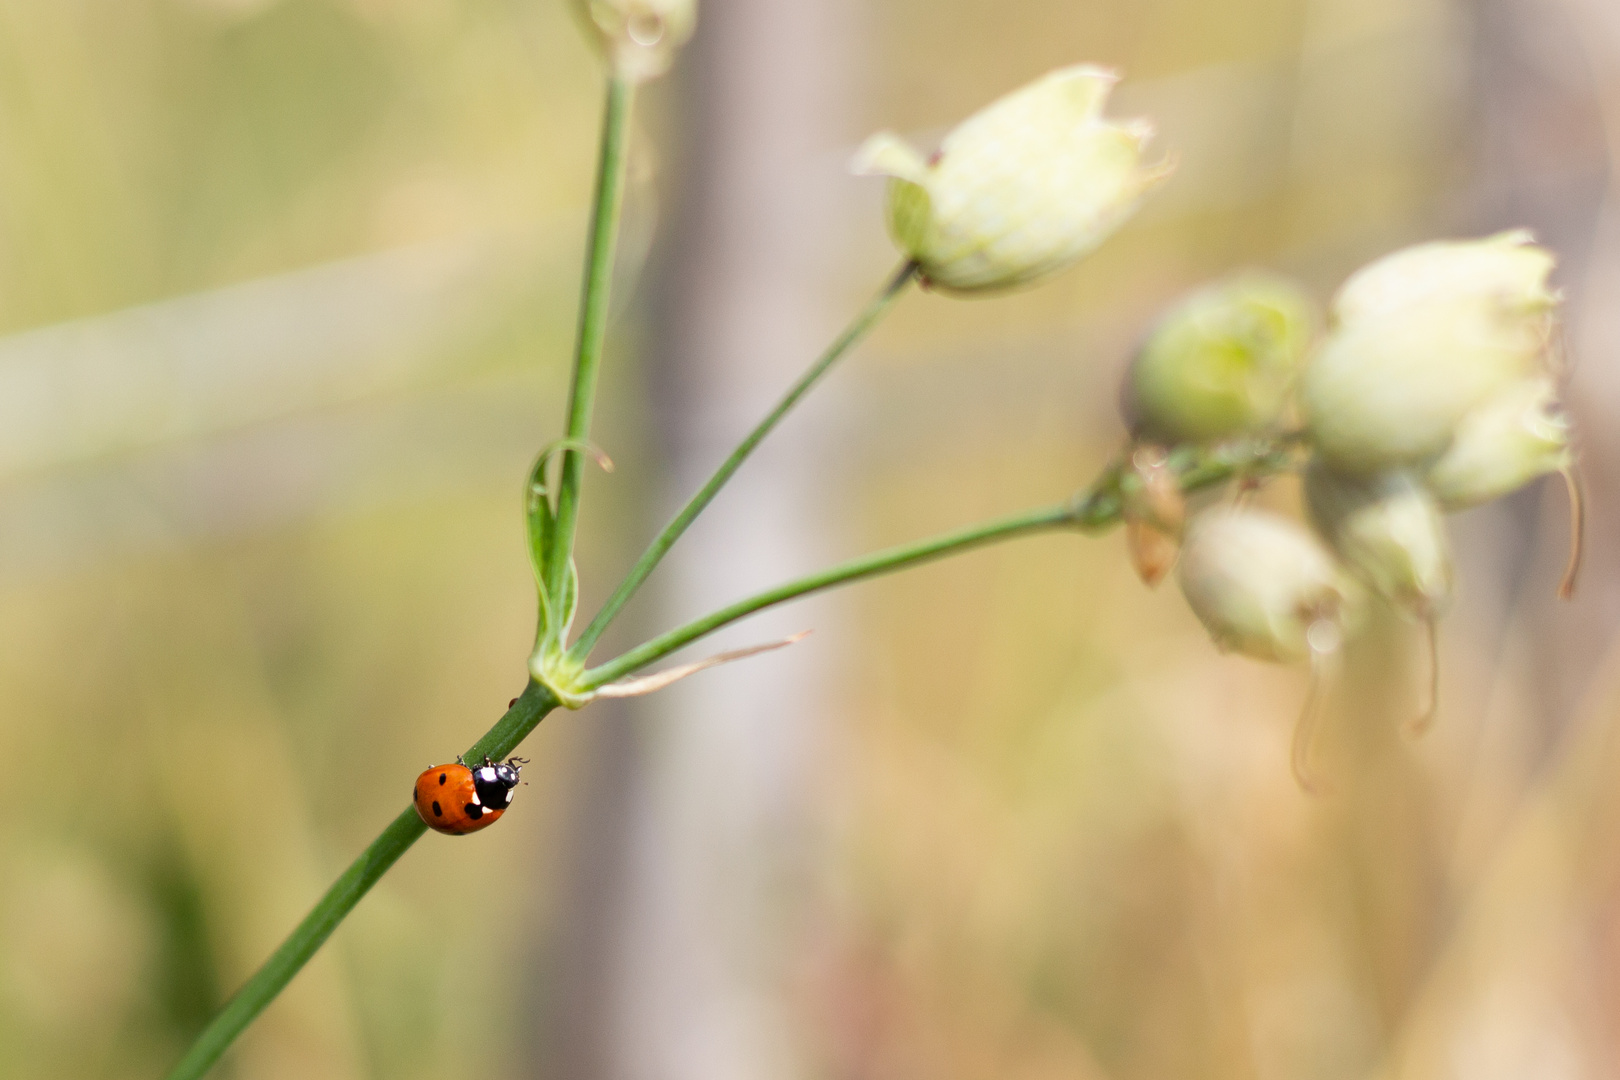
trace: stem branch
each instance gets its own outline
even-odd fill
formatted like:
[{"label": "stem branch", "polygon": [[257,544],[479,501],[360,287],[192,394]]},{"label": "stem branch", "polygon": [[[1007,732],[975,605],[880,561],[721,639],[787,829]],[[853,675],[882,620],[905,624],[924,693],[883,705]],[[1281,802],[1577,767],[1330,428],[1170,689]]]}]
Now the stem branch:
[{"label": "stem branch", "polygon": [[[915,543],[864,556],[756,594],[661,635],[584,674],[581,686],[592,690],[630,674],[727,625],[759,611],[818,591],[888,573],[983,545],[1041,531],[1065,527],[1090,532],[1101,531],[1121,521],[1126,486],[1135,476],[1116,460],[1068,504],[1028,511]],[[1292,457],[1286,445],[1261,440],[1210,449],[1179,448],[1169,461],[1183,491],[1190,492],[1215,485],[1237,475],[1266,476],[1291,466]]]},{"label": "stem branch", "polygon": [[754,595],[670,631],[584,674],[584,684],[593,689],[629,674],[722,627],[761,610],[826,589],[894,571],[976,547],[1033,532],[1076,525],[1075,508],[1070,504],[1027,512],[908,545],[901,546],[858,558]]},{"label": "stem branch", "polygon": [[707,506],[760,443],[843,355],[864,338],[890,309],[916,275],[916,263],[905,263],[839,336],[798,379],[768,415],[742,441],[703,486],[656,537],[583,632],[571,652],[571,657],[582,663],[605,630],[678,539]]}]

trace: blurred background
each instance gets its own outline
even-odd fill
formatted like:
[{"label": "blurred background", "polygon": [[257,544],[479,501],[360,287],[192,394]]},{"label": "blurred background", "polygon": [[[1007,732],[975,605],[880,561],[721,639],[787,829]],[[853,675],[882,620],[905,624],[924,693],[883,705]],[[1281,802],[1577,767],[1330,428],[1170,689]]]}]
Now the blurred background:
[{"label": "blurred background", "polygon": [[[1250,264],[1296,273],[1323,297],[1359,263],[1405,243],[1527,225],[1559,253],[1591,516],[1586,575],[1575,603],[1553,600],[1567,532],[1556,482],[1453,520],[1462,588],[1444,630],[1440,721],[1421,743],[1399,737],[1425,679],[1413,628],[1389,616],[1354,650],[1317,753],[1332,796],[1309,799],[1292,784],[1285,747],[1305,685],[1299,673],[1217,655],[1175,592],[1135,582],[1118,536],[1033,538],[836,594],[736,627],[733,642],[815,627],[804,646],[704,675],[655,698],[550,717],[524,746],[530,784],[498,830],[414,847],[242,1041],[217,1074],[237,1080],[502,1076],[588,1080],[1561,1077],[1620,1076],[1620,842],[1620,516],[1620,7],[1607,0],[710,0],[678,73],[642,95],[616,318],[596,437],[620,468],[590,477],[582,549],[586,608],[599,600],[652,532],[891,269],[878,185],[842,171],[861,137],[890,126],[926,144],[977,107],[1053,67],[1085,59],[1124,70],[1113,113],[1152,116],[1181,168],[1135,221],[1079,269],[1033,292],[981,302],[913,295],[746,468],[603,647],[621,646],[760,586],[867,549],[1067,496],[1099,468],[1123,435],[1113,404],[1120,367],[1155,312],[1192,285]],[[0,0],[0,760],[0,1077],[155,1078],[401,804],[417,771],[466,747],[521,689],[534,615],[517,499],[532,453],[559,431],[600,102],[598,69],[560,0]]]}]

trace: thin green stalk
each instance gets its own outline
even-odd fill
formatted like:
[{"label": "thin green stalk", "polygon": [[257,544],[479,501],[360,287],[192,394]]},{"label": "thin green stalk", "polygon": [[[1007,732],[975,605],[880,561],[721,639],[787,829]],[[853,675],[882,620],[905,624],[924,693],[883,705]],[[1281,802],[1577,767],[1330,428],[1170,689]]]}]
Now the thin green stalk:
[{"label": "thin green stalk", "polygon": [[555,521],[547,564],[546,592],[552,598],[562,597],[577,525],[579,494],[586,458],[578,447],[588,441],[609,308],[609,297],[625,187],[630,115],[636,84],[621,77],[612,77],[608,86],[580,312],[577,347],[568,405],[566,437],[571,443],[563,453]]},{"label": "thin green stalk", "polygon": [[[197,1080],[205,1075],[249,1024],[288,984],[370,889],[427,829],[412,806],[398,815],[333,884],[281,945],[213,1018],[169,1075],[169,1080]],[[497,724],[467,752],[467,760],[505,757],[557,704],[547,689],[532,682]]]},{"label": "thin green stalk", "polygon": [[[816,592],[895,571],[987,544],[1046,530],[1068,528],[1095,533],[1120,522],[1127,490],[1134,477],[1121,461],[1115,461],[1069,503],[1021,513],[922,541],[865,556],[756,594],[668,632],[584,673],[581,685],[592,690],[630,674],[723,627],[759,611]],[[1204,450],[1186,446],[1171,457],[1183,491],[1192,492],[1213,486],[1239,475],[1266,476],[1291,466],[1293,460],[1286,446],[1264,440]]]},{"label": "thin green stalk", "polygon": [[[766,608],[819,591],[912,566],[983,545],[1060,527],[1097,532],[1118,522],[1134,474],[1117,460],[1071,503],[1022,513],[857,559],[747,598],[671,631],[584,674],[583,686],[593,689],[623,677],[724,626]],[[199,1080],[254,1018],[277,996],[368,891],[426,829],[412,807],[402,812],[339,878],[279,948],[218,1013],[170,1075],[169,1080]],[[1261,477],[1290,468],[1295,462],[1287,439],[1276,442],[1259,441],[1211,450],[1180,448],[1170,460],[1186,492],[1211,486],[1236,476]],[[464,755],[470,760],[506,757],[558,703],[552,692],[532,680],[505,715]],[[891,286],[897,292],[910,270]]]},{"label": "thin green stalk", "polygon": [[697,518],[759,444],[841,357],[871,331],[915,278],[918,266],[910,261],[902,266],[840,335],[798,379],[768,415],[747,435],[704,485],[656,537],[582,633],[569,654],[574,660],[582,663],[605,630],[687,528]]},{"label": "thin green stalk", "polygon": [[[587,252],[576,355],[569,397],[566,439],[555,517],[550,533],[543,586],[551,597],[562,596],[576,528],[584,457],[579,447],[587,444],[607,321],[613,264],[625,190],[629,121],[634,92],[634,83],[618,77],[609,80]],[[413,808],[406,808],[346,870],[284,942],[212,1020],[172,1072],[169,1080],[190,1080],[203,1076],[254,1018],[283,990],[372,886],[427,829]],[[558,704],[552,692],[532,681],[499,722],[465,754],[469,760],[504,757]]]},{"label": "thin green stalk", "polygon": [[1018,514],[926,540],[861,557],[754,595],[667,632],[584,674],[583,685],[594,689],[629,674],[722,627],[764,609],[822,590],[891,572],[977,547],[1023,535],[1076,524],[1074,504],[1066,504]]}]

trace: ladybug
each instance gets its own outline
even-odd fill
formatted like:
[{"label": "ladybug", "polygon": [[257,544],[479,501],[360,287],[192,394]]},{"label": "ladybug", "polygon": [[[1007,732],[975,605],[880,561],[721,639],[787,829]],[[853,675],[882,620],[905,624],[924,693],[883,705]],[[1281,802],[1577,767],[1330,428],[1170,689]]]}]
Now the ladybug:
[{"label": "ladybug", "polygon": [[413,790],[414,805],[420,817],[433,830],[452,835],[461,835],[482,829],[498,820],[510,805],[525,759],[514,757],[503,763],[496,763],[486,756],[482,766],[470,769],[459,756],[455,763],[435,766],[419,774]]}]

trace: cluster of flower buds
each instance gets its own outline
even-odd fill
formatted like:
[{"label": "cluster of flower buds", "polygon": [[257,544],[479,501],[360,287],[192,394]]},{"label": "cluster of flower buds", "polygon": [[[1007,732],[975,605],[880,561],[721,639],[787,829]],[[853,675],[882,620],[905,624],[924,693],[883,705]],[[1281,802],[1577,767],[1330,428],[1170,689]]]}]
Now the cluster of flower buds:
[{"label": "cluster of flower buds", "polygon": [[[1147,480],[1137,462],[1147,446],[1158,461],[1167,449],[1257,438],[1297,448],[1309,530],[1286,519],[1230,505],[1194,516],[1184,531],[1178,576],[1188,603],[1221,648],[1276,662],[1310,660],[1318,677],[1341,641],[1354,631],[1361,607],[1373,596],[1417,620],[1428,630],[1432,661],[1434,623],[1452,598],[1453,568],[1443,513],[1481,505],[1554,471],[1569,480],[1574,525],[1567,595],[1578,553],[1579,499],[1573,476],[1570,424],[1557,403],[1558,295],[1547,285],[1554,258],[1522,231],[1477,240],[1416,245],[1378,260],[1349,277],[1332,301],[1325,332],[1314,341],[1312,304],[1289,283],[1252,273],[1197,291],[1163,317],[1133,361],[1122,396],[1133,442],[1122,504],[1133,556],[1148,581],[1163,573],[1166,512],[1149,506]],[[1154,559],[1144,568],[1143,521],[1153,526]],[[1304,781],[1304,739],[1296,736],[1296,763]]]}]

